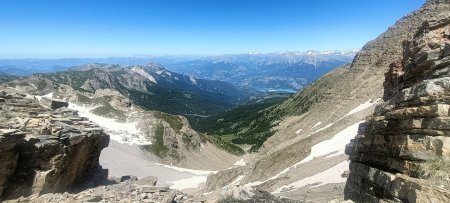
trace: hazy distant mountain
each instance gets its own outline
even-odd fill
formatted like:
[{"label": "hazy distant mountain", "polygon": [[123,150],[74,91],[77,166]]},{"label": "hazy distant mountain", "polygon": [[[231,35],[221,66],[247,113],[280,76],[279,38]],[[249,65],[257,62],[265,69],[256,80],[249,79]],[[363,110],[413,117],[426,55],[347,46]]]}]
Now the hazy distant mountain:
[{"label": "hazy distant mountain", "polygon": [[295,92],[331,70],[343,64],[351,62],[355,53],[354,51],[343,52],[339,51],[316,51],[298,52],[293,51],[289,52],[261,54],[257,53],[233,54],[214,56],[151,56],[143,55],[132,57],[85,58],[40,59],[0,59],[0,73],[19,76],[30,75],[34,73],[50,73],[65,70],[71,67],[85,64],[94,63],[116,64],[123,65],[143,65],[152,62],[156,62],[166,66],[169,70],[198,78],[224,81],[243,88],[261,91],[272,91]]},{"label": "hazy distant mountain", "polygon": [[225,81],[241,87],[251,88],[260,91],[280,91],[295,92],[318,78],[333,69],[344,64],[351,62],[356,52],[352,51],[345,52],[337,51],[309,51],[305,52],[290,52],[262,54],[254,53],[227,55],[200,58],[195,60],[180,62],[166,65],[168,69],[188,75],[194,76],[198,78],[204,78]]},{"label": "hazy distant mountain", "polygon": [[85,64],[98,63],[110,64],[129,65],[144,65],[148,63],[154,62],[164,64],[168,64],[175,63],[188,60],[192,60],[199,57],[183,56],[156,56],[138,55],[140,56],[126,57],[116,57],[94,58],[70,58],[48,59],[31,58],[17,59],[0,59],[0,73],[21,76],[30,75],[34,73],[47,73],[66,70],[67,69],[74,66],[80,66]]}]

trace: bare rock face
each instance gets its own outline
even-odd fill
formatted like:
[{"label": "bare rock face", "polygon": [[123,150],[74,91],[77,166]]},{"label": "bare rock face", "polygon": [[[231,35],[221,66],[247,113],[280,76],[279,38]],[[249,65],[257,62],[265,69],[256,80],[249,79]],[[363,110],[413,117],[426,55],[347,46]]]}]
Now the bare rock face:
[{"label": "bare rock face", "polygon": [[76,185],[83,183],[87,179],[98,177],[107,178],[107,171],[101,169],[98,162],[101,150],[109,145],[109,136],[99,127],[85,118],[79,117],[76,111],[65,108],[67,103],[58,103],[58,108],[53,110],[42,106],[36,98],[21,93],[16,89],[2,88],[0,96],[0,198],[7,199],[34,194],[42,194],[52,192],[61,192],[66,191]]},{"label": "bare rock face", "polygon": [[[346,186],[345,197],[358,202],[378,202],[382,201],[395,202],[450,202],[450,190],[447,189],[450,184],[448,165],[450,154],[450,49],[450,16],[425,22],[415,35],[413,39],[404,44],[403,57],[401,61],[391,65],[390,71],[386,74],[384,99],[388,101],[377,107],[376,112],[360,125],[358,134],[347,147],[346,153],[350,155],[350,173]],[[431,1],[427,3],[445,3],[449,5],[449,1]]]}]

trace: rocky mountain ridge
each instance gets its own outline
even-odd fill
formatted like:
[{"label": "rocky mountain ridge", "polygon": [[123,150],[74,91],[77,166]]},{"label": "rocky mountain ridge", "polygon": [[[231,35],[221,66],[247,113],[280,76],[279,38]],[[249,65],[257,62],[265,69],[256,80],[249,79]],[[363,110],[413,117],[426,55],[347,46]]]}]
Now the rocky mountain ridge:
[{"label": "rocky mountain ridge", "polygon": [[244,102],[253,94],[239,89],[232,85],[224,82],[199,79],[168,71],[158,64],[151,63],[143,66],[127,66],[107,64],[89,64],[71,69],[66,71],[44,74],[36,74],[32,76],[16,79],[7,83],[10,86],[24,89],[31,94],[38,95],[44,95],[52,92],[53,87],[59,85],[66,85],[82,93],[93,94],[98,91],[105,89],[111,89],[118,92],[135,104],[149,110],[154,110],[172,114],[181,115],[187,117],[192,125],[197,124],[202,118],[218,114],[240,103]]}]

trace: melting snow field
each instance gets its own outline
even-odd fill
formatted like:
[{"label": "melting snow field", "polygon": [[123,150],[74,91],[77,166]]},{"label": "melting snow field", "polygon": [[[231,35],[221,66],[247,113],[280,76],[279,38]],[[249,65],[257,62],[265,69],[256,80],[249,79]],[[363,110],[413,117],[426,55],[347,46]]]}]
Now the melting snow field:
[{"label": "melting snow field", "polygon": [[288,185],[283,186],[274,191],[273,193],[287,192],[293,190],[300,188],[305,186],[312,185],[311,187],[318,187],[326,184],[335,183],[341,183],[346,182],[346,178],[342,177],[341,174],[345,171],[349,169],[349,161],[344,161],[324,171],[309,177],[299,180]]},{"label": "melting snow field", "polygon": [[366,102],[362,104],[361,104],[355,108],[353,109],[344,116],[345,117],[352,114],[356,113],[370,107],[378,102],[381,98],[379,98],[373,102],[372,103],[370,98],[367,102]]},{"label": "melting snow field", "polygon": [[72,109],[77,110],[80,116],[85,117],[97,124],[101,127],[109,134],[111,139],[121,143],[140,145],[147,145],[151,144],[150,138],[145,138],[136,127],[136,122],[131,123],[119,122],[114,119],[102,117],[94,114],[89,111],[97,107],[86,107],[70,103],[69,102],[69,108]]},{"label": "melting snow field", "polygon": [[179,180],[168,182],[172,184],[174,184],[169,187],[172,189],[182,190],[184,189],[197,188],[201,185],[199,184],[205,183],[207,179],[207,176],[193,176],[193,177]]},{"label": "melting snow field", "polygon": [[167,168],[168,168],[182,172],[187,172],[197,175],[201,176],[202,175],[208,175],[212,173],[216,173],[218,171],[213,171],[199,170],[183,168],[161,164],[156,164],[162,166],[163,166]]},{"label": "melting snow field", "polygon": [[[335,134],[332,138],[321,142],[315,145],[311,149],[311,153],[307,157],[293,165],[285,169],[276,175],[268,179],[269,180],[273,180],[302,164],[312,160],[317,157],[328,155],[326,158],[328,158],[339,155],[344,154],[346,144],[350,142],[350,140],[356,136],[360,123],[365,121],[360,121],[356,123]],[[348,163],[347,166],[348,168]]]},{"label": "melting snow field", "polygon": [[350,140],[356,136],[359,126],[363,121],[360,121],[346,128],[333,136],[331,139],[323,141],[315,145],[311,148],[311,152],[309,156],[308,156],[304,159],[294,166],[307,162],[314,159],[316,157],[323,156],[331,153],[333,153],[327,157],[329,157],[344,154],[345,149],[345,145],[350,142]]}]

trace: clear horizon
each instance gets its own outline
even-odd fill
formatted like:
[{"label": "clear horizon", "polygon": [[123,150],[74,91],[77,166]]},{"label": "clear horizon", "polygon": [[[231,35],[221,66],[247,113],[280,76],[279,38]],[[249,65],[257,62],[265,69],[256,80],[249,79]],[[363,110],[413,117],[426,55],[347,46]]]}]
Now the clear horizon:
[{"label": "clear horizon", "polygon": [[60,1],[46,0],[42,1],[18,0],[16,1],[0,1],[0,25],[2,25],[0,35],[0,58],[85,58],[108,57],[130,57],[138,55],[176,56],[181,55],[201,56],[244,53],[249,52],[267,53],[291,51],[324,50],[352,50],[361,48],[367,42],[375,38],[403,16],[417,9],[423,4],[425,0],[397,1],[382,0],[354,1],[315,1],[311,2],[288,0],[274,1],[238,0],[196,1],[157,0],[151,1],[84,1]]},{"label": "clear horizon", "polygon": [[75,55],[59,56],[55,55],[49,56],[38,56],[40,55],[32,56],[24,56],[26,57],[18,56],[19,57],[13,56],[6,56],[0,55],[0,60],[4,60],[11,59],[11,60],[18,59],[44,59],[42,60],[49,59],[67,59],[74,58],[72,59],[106,58],[130,58],[134,57],[138,58],[169,57],[181,57],[179,58],[187,57],[185,58],[192,57],[209,57],[229,55],[250,54],[272,54],[294,52],[304,53],[308,51],[314,51],[325,52],[329,51],[348,52],[356,52],[360,49],[354,49],[352,50],[288,50],[280,52],[246,52],[234,53],[212,54],[155,54],[142,54],[120,55]]}]

